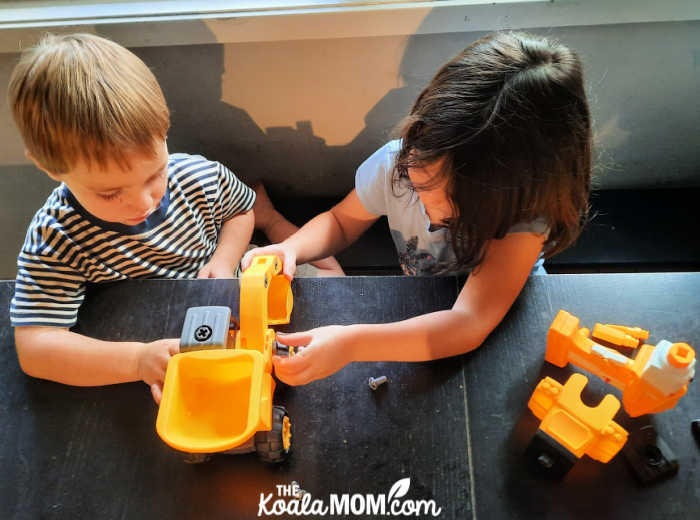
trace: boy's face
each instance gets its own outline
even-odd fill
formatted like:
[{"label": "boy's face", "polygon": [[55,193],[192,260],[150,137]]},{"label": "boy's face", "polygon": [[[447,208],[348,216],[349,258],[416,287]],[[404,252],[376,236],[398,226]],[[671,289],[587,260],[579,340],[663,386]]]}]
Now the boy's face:
[{"label": "boy's face", "polygon": [[111,159],[103,168],[89,168],[82,160],[70,171],[59,176],[46,172],[54,179],[65,183],[81,205],[94,216],[102,220],[132,226],[138,225],[157,209],[165,193],[167,182],[168,151],[166,141],[159,139],[155,139],[155,156],[134,153],[128,156],[129,168],[123,169]]}]

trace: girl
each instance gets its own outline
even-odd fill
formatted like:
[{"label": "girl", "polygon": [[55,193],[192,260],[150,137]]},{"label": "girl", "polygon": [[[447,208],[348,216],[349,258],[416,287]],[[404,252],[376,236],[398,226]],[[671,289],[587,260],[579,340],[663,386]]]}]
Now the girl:
[{"label": "girl", "polygon": [[587,216],[591,161],[591,129],[580,61],[570,49],[542,38],[519,33],[495,33],[474,43],[441,68],[420,95],[402,126],[401,139],[387,143],[357,168],[355,189],[331,210],[316,217],[283,242],[248,252],[241,263],[244,270],[256,255],[277,254],[283,261],[285,275],[292,279],[296,264],[332,255],[352,243],[381,216],[386,214],[404,273],[412,275],[471,273],[452,308],[394,323],[323,327],[278,337],[281,343],[305,347],[293,358],[274,358],[277,377],[291,385],[303,384],[331,375],[352,361],[423,361],[466,353],[479,346],[506,314],[531,272],[541,271],[542,258],[562,251],[576,239]]}]

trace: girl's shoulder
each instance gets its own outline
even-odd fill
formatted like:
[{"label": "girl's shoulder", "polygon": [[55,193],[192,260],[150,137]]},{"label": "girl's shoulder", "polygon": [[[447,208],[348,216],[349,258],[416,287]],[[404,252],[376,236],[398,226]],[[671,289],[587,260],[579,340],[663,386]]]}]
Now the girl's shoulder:
[{"label": "girl's shoulder", "polygon": [[393,140],[382,146],[371,155],[358,167],[357,174],[357,179],[366,182],[381,180],[385,181],[389,180],[393,171],[396,157],[401,147],[401,140]]},{"label": "girl's shoulder", "polygon": [[550,226],[547,219],[544,217],[539,217],[531,221],[523,221],[515,224],[508,229],[507,234],[514,233],[525,232],[538,234],[548,236],[550,231]]},{"label": "girl's shoulder", "polygon": [[355,188],[360,201],[369,212],[378,215],[387,214],[387,199],[390,198],[396,154],[400,151],[401,144],[398,139],[387,143],[377,150],[358,167],[355,178]]},{"label": "girl's shoulder", "polygon": [[385,165],[393,166],[396,156],[401,148],[401,139],[397,139],[388,142],[374,152],[365,162],[372,161],[381,163]]}]

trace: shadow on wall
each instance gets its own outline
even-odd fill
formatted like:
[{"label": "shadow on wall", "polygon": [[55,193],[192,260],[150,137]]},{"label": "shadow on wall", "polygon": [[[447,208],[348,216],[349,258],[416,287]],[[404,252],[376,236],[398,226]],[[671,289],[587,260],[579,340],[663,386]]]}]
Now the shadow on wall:
[{"label": "shadow on wall", "polygon": [[41,206],[50,192],[58,185],[33,165],[0,166],[0,236],[3,246],[0,250],[0,279],[14,279],[16,275],[16,262],[19,250],[24,241],[28,225],[37,209]]},{"label": "shadow on wall", "polygon": [[[486,32],[394,36],[313,42],[269,42],[132,48],[155,73],[173,114],[169,142],[170,151],[199,154],[226,164],[246,183],[263,180],[274,199],[316,196],[341,197],[353,187],[356,167],[391,137],[392,130],[410,110],[412,103],[440,65]],[[604,189],[699,186],[697,137],[700,133],[700,106],[695,99],[700,80],[695,36],[700,22],[659,23],[535,29],[530,32],[556,37],[579,52],[583,60],[590,105],[598,132],[597,148],[604,176],[600,183]],[[0,254],[0,278],[14,278],[16,257],[31,218],[55,184],[31,165],[0,164],[0,235],[5,246]],[[233,88],[247,89],[245,100],[261,95],[275,111],[296,100],[292,95],[278,99],[260,86],[267,81],[279,82],[281,92],[295,92],[318,97],[319,110],[334,114],[364,111],[364,126],[345,143],[328,145],[324,136],[315,134],[314,115],[298,117],[295,125],[261,128],[243,107],[227,103]],[[348,85],[335,76],[319,85],[316,67],[332,62],[343,71],[347,66],[362,80]],[[360,85],[394,85],[372,103],[350,91]],[[17,55],[0,55],[0,77],[6,83]],[[235,67],[252,48],[259,63],[242,72]],[[280,56],[274,52],[288,47],[298,69],[280,66]],[[387,53],[374,60],[385,44],[403,50],[390,60]],[[7,156],[1,163],[14,162],[22,154],[10,153],[4,141]],[[213,42],[216,36],[202,22],[200,31]],[[337,126],[344,129],[351,125],[346,116],[338,116]],[[322,96],[327,89],[336,89],[331,97]],[[327,100],[347,99],[345,106]],[[264,79],[248,72],[265,71]],[[0,86],[3,99],[7,84]],[[309,58],[303,52],[316,49]],[[344,53],[332,54],[347,45]]]},{"label": "shadow on wall", "polygon": [[[216,44],[133,49],[155,71],[174,115],[169,139],[171,150],[199,153],[228,165],[246,182],[264,180],[274,198],[309,196],[341,197],[353,187],[356,167],[392,136],[392,130],[409,111],[414,100],[441,64],[487,32],[473,32],[368,38],[314,42],[267,42],[252,44]],[[597,186],[610,189],[699,186],[696,138],[700,133],[700,106],[695,99],[700,78],[693,48],[698,21],[642,24],[544,28],[523,30],[557,39],[576,50],[582,58],[595,135]],[[265,98],[262,102],[286,115],[290,112],[284,104],[299,102],[290,92],[299,93],[306,103],[310,92],[318,97],[318,109],[309,109],[308,117],[298,117],[295,126],[260,127],[246,109],[259,111],[252,100],[238,107],[222,100],[235,97],[254,100],[258,89]],[[316,133],[320,112],[338,114],[337,126],[345,130],[356,124],[340,114],[347,114],[354,109],[365,112],[364,126],[344,144],[327,144],[325,135]],[[336,71],[350,69],[368,85],[393,85],[373,105],[351,91],[359,83],[343,84],[342,78],[332,78],[319,85],[317,67],[332,64]],[[385,44],[404,50],[391,59],[387,55],[372,61]],[[282,96],[270,95],[275,89],[263,88],[268,81],[277,82]],[[252,67],[246,54],[253,45],[258,62]],[[361,54],[359,58],[339,49],[346,45]],[[234,89],[248,90],[244,96],[231,95]],[[279,62],[291,56],[294,67]],[[214,37],[203,22],[201,30]],[[430,14],[420,25],[429,26]]]},{"label": "shadow on wall", "polygon": [[[158,78],[172,112],[172,123],[168,138],[169,150],[200,154],[227,165],[245,182],[264,181],[273,198],[309,196],[325,196],[340,197],[353,188],[355,170],[365,159],[392,137],[392,130],[409,111],[414,100],[441,64],[484,33],[453,34],[400,37],[406,43],[397,77],[392,81],[399,86],[386,92],[364,117],[364,128],[345,145],[328,145],[323,135],[315,135],[313,118],[299,120],[295,126],[279,126],[262,129],[245,109],[223,101],[222,88],[224,73],[240,89],[255,89],[256,78],[242,77],[236,82],[236,70],[224,70],[235,65],[235,54],[247,44],[209,44],[174,47],[145,47],[132,50],[148,64]],[[308,84],[294,85],[295,90],[312,91],[320,87],[301,73],[286,79],[282,73],[276,78],[283,84],[290,81],[308,81]],[[280,58],[272,50],[264,57],[267,61],[258,65],[270,77],[269,70]],[[387,70],[355,70],[370,82],[376,77],[386,75]],[[371,54],[373,44],[381,45],[382,37],[361,47]],[[298,68],[322,66],[323,62],[299,64]],[[265,99],[272,104],[289,102],[282,99]],[[397,70],[397,63],[386,63],[387,69]],[[326,106],[323,110],[334,111],[342,107]],[[342,90],[345,86],[339,83],[335,88]],[[337,125],[345,125],[339,119]]]},{"label": "shadow on wall", "polygon": [[[168,137],[169,151],[199,154],[227,165],[246,183],[263,180],[273,198],[312,196],[340,197],[353,188],[355,169],[371,154],[391,138],[393,128],[409,111],[414,100],[441,64],[484,33],[470,33],[393,37],[393,44],[404,46],[397,77],[390,79],[397,87],[386,92],[364,117],[364,127],[345,145],[327,145],[323,136],[315,135],[312,118],[301,118],[295,125],[260,128],[246,110],[223,101],[222,88],[224,73],[236,76],[236,70],[226,72],[226,52],[236,53],[250,44],[209,44],[178,46],[131,48],[151,69],[157,77],[171,111],[171,127]],[[0,278],[11,279],[16,276],[16,258],[32,217],[56,184],[32,165],[0,165],[0,196],[3,200],[0,233],[6,246],[0,254]],[[364,68],[356,71],[372,83],[380,76],[384,82],[390,69],[396,76],[397,63],[386,63],[385,70],[374,70],[369,64],[373,47],[385,43],[379,36],[358,47],[365,56],[358,57]],[[1,55],[7,80],[18,56]],[[256,89],[256,77],[240,77],[240,88]],[[261,67],[274,67],[278,58],[272,53],[263,56]],[[296,87],[312,92],[320,88],[312,79]],[[215,41],[215,37],[203,21],[198,31]],[[334,88],[343,90],[344,85],[332,78]],[[326,106],[321,109],[332,112],[340,107]],[[276,45],[294,45],[296,42],[275,42]],[[291,81],[305,81],[299,73]],[[278,99],[265,99],[265,103],[280,103]],[[290,80],[281,76],[277,79],[283,84]],[[309,66],[300,59],[299,69]],[[109,38],[109,34],[102,34],[98,25],[96,33]],[[339,118],[337,125],[344,126],[345,122]],[[358,104],[358,110],[367,110]]]}]

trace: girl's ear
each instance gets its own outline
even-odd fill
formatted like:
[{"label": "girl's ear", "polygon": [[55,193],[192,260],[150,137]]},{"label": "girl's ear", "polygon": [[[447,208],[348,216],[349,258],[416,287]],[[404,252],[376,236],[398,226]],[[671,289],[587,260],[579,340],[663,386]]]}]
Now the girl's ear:
[{"label": "girl's ear", "polygon": [[29,150],[25,148],[24,152],[26,157],[34,163],[36,167],[43,171],[53,180],[58,182],[62,182],[60,178],[55,174],[49,171],[39,163],[37,159],[33,156]]}]

